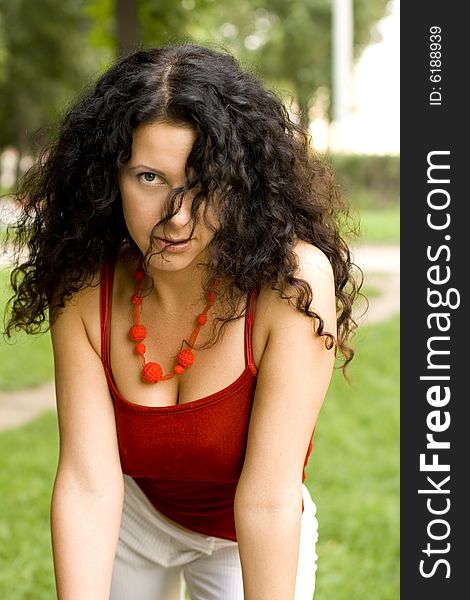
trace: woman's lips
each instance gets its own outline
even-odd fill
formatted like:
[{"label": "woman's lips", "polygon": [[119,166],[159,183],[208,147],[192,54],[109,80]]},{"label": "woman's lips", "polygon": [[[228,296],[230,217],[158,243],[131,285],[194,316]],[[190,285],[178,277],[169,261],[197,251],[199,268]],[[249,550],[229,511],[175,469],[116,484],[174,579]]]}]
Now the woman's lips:
[{"label": "woman's lips", "polygon": [[159,248],[172,253],[178,253],[187,251],[191,246],[191,239],[179,242],[171,242],[171,241],[159,238],[156,238],[156,242]]}]

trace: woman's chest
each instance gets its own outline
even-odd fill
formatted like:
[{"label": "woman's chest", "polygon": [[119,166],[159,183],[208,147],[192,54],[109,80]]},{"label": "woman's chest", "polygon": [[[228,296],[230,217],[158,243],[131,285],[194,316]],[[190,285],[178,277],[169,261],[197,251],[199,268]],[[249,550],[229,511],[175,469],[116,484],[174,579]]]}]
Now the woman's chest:
[{"label": "woman's chest", "polygon": [[[148,406],[169,406],[186,404],[206,397],[226,388],[239,378],[248,365],[245,358],[246,346],[246,335],[244,318],[227,324],[222,340],[212,347],[202,348],[195,347],[192,351],[193,364],[185,368],[182,374],[174,375],[174,369],[178,364],[178,352],[188,348],[187,342],[191,333],[187,325],[178,331],[178,323],[174,323],[172,327],[159,324],[158,320],[148,321],[146,325],[145,354],[140,356],[135,350],[136,345],[129,337],[129,321],[120,316],[112,320],[110,331],[110,362],[114,381],[122,396],[130,402]],[[164,375],[173,377],[154,384],[142,381],[143,365],[151,362],[159,364]],[[206,336],[199,335],[197,342],[204,343]]]}]

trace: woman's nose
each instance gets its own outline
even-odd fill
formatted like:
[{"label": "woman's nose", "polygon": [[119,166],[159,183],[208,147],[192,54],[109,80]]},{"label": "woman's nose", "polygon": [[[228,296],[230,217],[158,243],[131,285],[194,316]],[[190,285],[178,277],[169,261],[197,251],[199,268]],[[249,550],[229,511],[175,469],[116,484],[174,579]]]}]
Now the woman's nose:
[{"label": "woman's nose", "polygon": [[187,194],[180,200],[181,204],[178,210],[178,203],[175,203],[175,214],[171,217],[170,222],[180,228],[183,227],[189,223],[191,219],[192,198],[190,194]]}]

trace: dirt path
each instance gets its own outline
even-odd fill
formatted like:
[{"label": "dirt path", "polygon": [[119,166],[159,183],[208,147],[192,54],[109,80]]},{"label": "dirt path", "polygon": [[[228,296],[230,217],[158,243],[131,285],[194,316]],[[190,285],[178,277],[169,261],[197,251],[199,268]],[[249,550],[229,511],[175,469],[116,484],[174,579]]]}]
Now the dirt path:
[{"label": "dirt path", "polygon": [[0,392],[0,430],[13,428],[21,425],[38,416],[47,410],[56,410],[54,382],[49,382],[38,387],[12,392]]},{"label": "dirt path", "polygon": [[378,292],[378,296],[372,296],[369,300],[369,307],[367,312],[364,316],[360,316],[365,307],[360,303],[356,310],[358,324],[382,322],[400,311],[400,255],[399,246],[391,245],[376,246],[372,245],[358,247],[353,250],[353,260],[364,271],[364,286]]},{"label": "dirt path", "polygon": [[[359,306],[356,313],[359,324],[368,323],[375,323],[385,320],[399,312],[400,306],[399,246],[363,246],[356,248],[353,252],[354,261],[365,272],[365,285],[378,291],[378,295],[371,298],[367,313],[364,317],[359,316],[363,309]],[[46,410],[55,410],[55,391],[53,382],[49,382],[39,387],[13,392],[0,392],[0,429],[9,429],[19,426],[36,417]]]}]

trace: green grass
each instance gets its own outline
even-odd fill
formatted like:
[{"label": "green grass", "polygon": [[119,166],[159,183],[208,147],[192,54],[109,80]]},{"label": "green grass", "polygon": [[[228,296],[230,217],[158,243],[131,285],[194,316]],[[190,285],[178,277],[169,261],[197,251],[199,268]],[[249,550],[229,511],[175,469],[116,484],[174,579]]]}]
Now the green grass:
[{"label": "green grass", "polygon": [[[399,319],[395,318],[387,323],[363,328],[356,342],[357,354],[349,370],[353,385],[346,384],[339,371],[335,373],[316,428],[313,451],[307,469],[306,483],[316,504],[319,523],[318,564],[315,600],[396,600],[399,596],[399,432],[398,380]],[[46,600],[55,597],[49,530],[49,498],[57,461],[58,446],[56,416],[48,414],[19,429],[0,432],[0,539],[0,598],[11,600]]]},{"label": "green grass", "polygon": [[361,241],[368,243],[399,243],[400,239],[400,210],[398,205],[390,208],[377,210],[371,210],[365,209],[361,210],[359,216]]},{"label": "green grass", "polygon": [[[9,341],[0,335],[0,390],[6,391],[36,386],[53,378],[53,361],[50,334],[29,336],[19,331]],[[9,270],[0,270],[0,306],[3,317],[3,309],[12,292],[8,289],[9,281]]]},{"label": "green grass", "polygon": [[400,209],[399,205],[394,205],[386,208],[376,208],[372,209],[366,208],[357,209],[352,208],[348,219],[343,216],[340,220],[342,234],[346,241],[352,246],[358,243],[383,244],[400,244]]},{"label": "green grass", "polygon": [[367,284],[368,285],[364,285],[361,289],[361,293],[368,299],[377,298],[381,295],[381,291],[375,285],[371,285]]},{"label": "green grass", "polygon": [[49,514],[50,496],[58,453],[58,441],[56,420],[55,415],[47,414],[24,427],[0,433],[0,524],[0,598],[11,600],[48,600],[55,598],[49,525]]},{"label": "green grass", "polygon": [[317,505],[319,528],[317,586],[314,600],[349,600],[358,598],[380,600],[396,600],[399,596],[399,341],[399,319],[397,317],[384,324],[366,327],[361,331],[356,344],[357,353],[348,370],[353,383],[348,385],[337,371],[334,376],[318,421],[312,455],[308,466],[306,483]]}]

